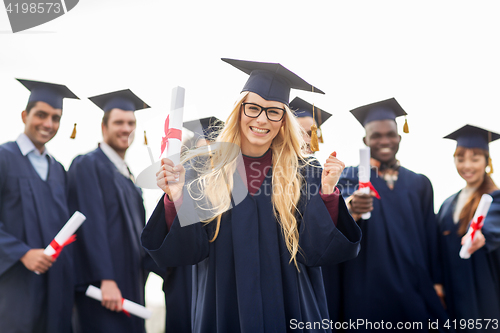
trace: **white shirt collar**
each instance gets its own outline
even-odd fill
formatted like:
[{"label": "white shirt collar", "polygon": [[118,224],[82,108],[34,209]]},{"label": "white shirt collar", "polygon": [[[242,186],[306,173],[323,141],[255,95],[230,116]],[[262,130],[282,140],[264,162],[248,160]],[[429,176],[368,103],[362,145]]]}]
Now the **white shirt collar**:
[{"label": "white shirt collar", "polygon": [[48,155],[50,156],[46,147],[45,148],[43,153],[42,153],[37,149],[33,143],[25,133],[21,133],[16,140],[16,144],[17,143],[22,154],[24,156],[28,155],[29,153],[33,151],[35,155],[42,156]]},{"label": "white shirt collar", "polygon": [[100,147],[103,152],[110,160],[115,166],[121,174],[128,178],[130,177],[130,173],[126,163],[125,162],[118,154],[114,149],[104,142],[102,142],[101,144],[100,142]]}]

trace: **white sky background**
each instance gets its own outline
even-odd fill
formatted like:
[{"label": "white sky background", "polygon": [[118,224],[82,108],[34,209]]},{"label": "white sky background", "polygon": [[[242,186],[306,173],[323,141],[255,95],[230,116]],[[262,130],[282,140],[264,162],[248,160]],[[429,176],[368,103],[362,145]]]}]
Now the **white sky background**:
[{"label": "white sky background", "polygon": [[[394,96],[407,112],[410,134],[402,133],[403,118],[397,125],[403,137],[398,156],[403,166],[429,177],[434,186],[436,211],[446,198],[465,185],[453,166],[454,141],[440,138],[467,123],[500,132],[499,111],[500,63],[500,4],[496,1],[177,1],[146,0],[81,0],[75,8],[60,18],[24,32],[12,34],[6,12],[0,9],[0,93],[2,104],[2,117],[0,123],[0,142],[14,140],[24,129],[20,114],[26,104],[29,93],[14,77],[66,84],[81,100],[65,100],[61,127],[57,135],[48,145],[49,150],[67,169],[75,156],[93,150],[102,138],[100,128],[102,113],[87,97],[128,87],[153,108],[137,112],[138,135],[126,158],[136,176],[150,163],[143,141],[142,131],[147,124],[149,141],[157,159],[163,119],[169,111],[171,89],[178,85],[186,88],[185,121],[213,114],[224,121],[247,78],[245,74],[221,61],[221,57],[260,61],[279,62],[327,94],[322,95],[292,90],[291,97],[299,96],[334,114],[322,127],[325,141],[318,156],[321,162],[334,150],[347,165],[358,165],[358,148],[362,147],[363,128],[348,111],[356,107]],[[494,165],[498,171],[493,177],[500,186],[500,142],[490,146]],[[146,190],[145,201],[148,213],[152,212],[159,192]],[[79,123],[77,140],[68,140],[75,122]]]}]

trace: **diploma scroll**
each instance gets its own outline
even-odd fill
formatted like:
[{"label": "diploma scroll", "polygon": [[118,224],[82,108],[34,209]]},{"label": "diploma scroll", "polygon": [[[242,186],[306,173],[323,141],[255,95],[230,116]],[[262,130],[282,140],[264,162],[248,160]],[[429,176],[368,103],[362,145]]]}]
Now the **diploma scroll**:
[{"label": "diploma scroll", "polygon": [[[370,187],[366,187],[362,184],[370,183],[370,147],[360,148],[360,161],[358,174],[359,182],[359,189],[361,193],[366,194],[370,194]],[[371,213],[367,212],[360,217],[366,220],[371,217]]]},{"label": "diploma scroll", "polygon": [[161,158],[169,158],[176,165],[180,164],[180,159],[182,134],[183,116],[184,107],[185,89],[179,86],[172,89],[171,109],[165,125],[165,136],[162,143],[162,151]]},{"label": "diploma scroll", "polygon": [[45,248],[44,253],[55,258],[57,258],[63,247],[67,245],[74,240],[73,236],[76,231],[87,218],[80,212],[76,211],[54,238],[54,240]]},{"label": "diploma scroll", "polygon": [[[143,306],[134,302],[124,299],[122,303],[124,312],[127,312],[141,318],[146,319],[150,318],[152,312]],[[102,293],[100,289],[90,284],[86,291],[86,296],[94,299],[102,302]]]},{"label": "diploma scroll", "polygon": [[482,227],[484,219],[485,218],[493,200],[491,196],[487,194],[483,194],[477,208],[468,231],[466,235],[466,240],[459,253],[460,258],[467,259],[471,256],[469,252],[476,230],[480,230]]}]

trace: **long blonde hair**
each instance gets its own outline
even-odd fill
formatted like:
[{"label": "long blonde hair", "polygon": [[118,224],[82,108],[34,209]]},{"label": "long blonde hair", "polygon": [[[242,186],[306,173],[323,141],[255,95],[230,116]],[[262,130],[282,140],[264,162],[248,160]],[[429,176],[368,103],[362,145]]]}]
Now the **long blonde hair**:
[{"label": "long blonde hair", "polygon": [[[299,213],[297,205],[301,196],[301,189],[303,178],[300,169],[308,164],[301,149],[304,144],[299,125],[290,109],[285,105],[285,113],[284,122],[271,144],[272,158],[272,201],[275,218],[281,226],[282,233],[288,250],[291,256],[290,260],[298,268],[296,257],[299,250],[299,232],[297,218]],[[246,99],[248,92],[243,92],[235,103],[232,111],[225,123],[224,127],[217,137],[216,142],[227,143],[232,143],[231,145],[221,144],[217,149],[210,152],[211,157],[198,171],[199,177],[186,186],[192,189],[202,189],[204,195],[211,203],[213,217],[204,222],[209,223],[216,220],[216,229],[212,242],[217,238],[222,214],[231,207],[231,199],[230,194],[233,187],[233,180],[232,176],[237,166],[237,158],[240,153],[241,141],[240,123],[242,110],[241,105]],[[207,149],[196,149],[187,153],[182,160],[183,164],[196,157],[207,154]],[[227,191],[221,191],[227,187]]]}]

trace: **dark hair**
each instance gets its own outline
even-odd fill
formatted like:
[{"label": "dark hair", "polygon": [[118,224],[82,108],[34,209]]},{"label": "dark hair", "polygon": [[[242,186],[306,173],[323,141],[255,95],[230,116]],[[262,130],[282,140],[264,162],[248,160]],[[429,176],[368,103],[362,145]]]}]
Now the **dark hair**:
[{"label": "dark hair", "polygon": [[34,106],[35,108],[35,104],[36,106],[37,101],[32,101],[28,103],[25,109],[26,113],[30,114],[29,113]]},{"label": "dark hair", "polygon": [[[463,207],[459,217],[459,224],[458,233],[461,237],[467,232],[469,223],[472,219],[479,204],[479,202],[483,194],[488,194],[498,189],[492,178],[485,172],[483,181],[477,189],[471,196]],[[468,149],[472,150],[474,155],[484,155],[486,160],[486,164],[488,165],[489,157],[489,152],[483,149],[477,148],[471,148],[457,147],[454,156],[463,156]]]}]

